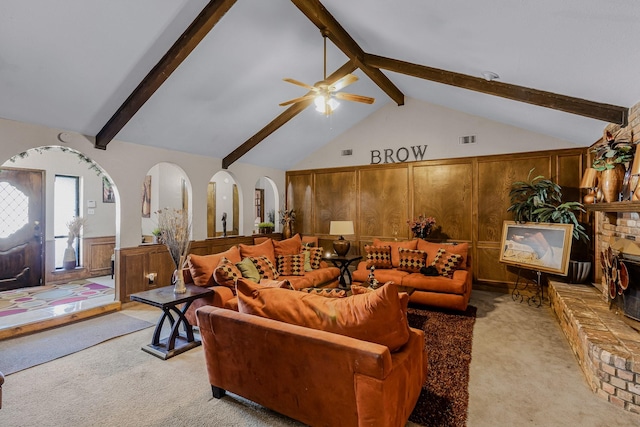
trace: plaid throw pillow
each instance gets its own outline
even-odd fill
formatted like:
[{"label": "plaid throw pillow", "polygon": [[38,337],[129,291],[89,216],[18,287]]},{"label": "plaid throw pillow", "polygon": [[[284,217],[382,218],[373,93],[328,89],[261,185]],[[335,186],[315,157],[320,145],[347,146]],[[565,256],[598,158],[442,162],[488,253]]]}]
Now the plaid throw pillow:
[{"label": "plaid throw pillow", "polygon": [[365,245],[366,259],[366,266],[369,270],[373,265],[375,268],[386,269],[392,269],[391,254],[391,246],[377,246]]},{"label": "plaid throw pillow", "polygon": [[277,255],[276,263],[277,265],[277,270],[280,275],[289,276],[304,276],[304,254],[296,254],[294,255]]},{"label": "plaid throw pillow", "polygon": [[427,255],[425,251],[420,250],[416,250],[406,249],[401,247],[398,248],[399,252],[399,265],[398,269],[404,271],[412,273],[419,273],[421,268],[426,266],[426,261]]},{"label": "plaid throw pillow", "polygon": [[[301,253],[309,252],[309,263],[312,270],[320,269],[320,264],[322,260],[323,256],[323,247],[303,247]],[[310,270],[305,270],[308,271]]]},{"label": "plaid throw pillow", "polygon": [[461,263],[463,258],[461,254],[453,254],[447,253],[445,249],[439,248],[435,258],[431,265],[436,267],[440,273],[440,275],[448,278],[452,278],[454,272],[458,267]]},{"label": "plaid throw pillow", "polygon": [[279,274],[276,268],[270,260],[265,256],[258,256],[256,257],[249,257],[249,258],[255,266],[262,279],[274,280],[278,278]]},{"label": "plaid throw pillow", "polygon": [[230,261],[225,257],[222,258],[213,273],[215,281],[220,285],[232,288],[235,293],[235,284],[237,279],[242,276],[241,271],[237,268],[235,264]]}]

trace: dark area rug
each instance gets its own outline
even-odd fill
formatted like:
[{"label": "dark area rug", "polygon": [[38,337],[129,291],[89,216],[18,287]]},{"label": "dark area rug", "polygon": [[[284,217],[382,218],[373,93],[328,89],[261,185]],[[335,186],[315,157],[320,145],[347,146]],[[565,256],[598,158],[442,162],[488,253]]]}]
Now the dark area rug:
[{"label": "dark area rug", "polygon": [[0,371],[7,375],[74,353],[113,338],[153,326],[152,323],[119,313],[112,313],[29,335],[0,341]]},{"label": "dark area rug", "polygon": [[425,345],[427,349],[429,364],[428,376],[416,405],[409,418],[412,422],[428,427],[465,427],[467,418],[469,371],[471,359],[473,329],[477,308],[469,305],[466,312],[442,311],[408,308],[408,321],[410,326],[425,331]]}]

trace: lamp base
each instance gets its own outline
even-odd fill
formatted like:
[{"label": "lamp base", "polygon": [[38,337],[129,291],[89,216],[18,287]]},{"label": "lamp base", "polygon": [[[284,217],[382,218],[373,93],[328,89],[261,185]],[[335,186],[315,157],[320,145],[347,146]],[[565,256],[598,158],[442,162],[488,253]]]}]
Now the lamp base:
[{"label": "lamp base", "polygon": [[338,240],[333,241],[333,246],[334,250],[338,256],[345,257],[348,252],[350,248],[350,241],[342,239]]}]

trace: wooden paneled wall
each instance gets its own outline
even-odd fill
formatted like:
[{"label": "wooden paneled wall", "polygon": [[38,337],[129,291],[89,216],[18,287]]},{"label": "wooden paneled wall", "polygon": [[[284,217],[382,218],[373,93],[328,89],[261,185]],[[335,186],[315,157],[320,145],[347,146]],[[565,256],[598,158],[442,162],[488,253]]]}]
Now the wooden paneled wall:
[{"label": "wooden paneled wall", "polygon": [[74,270],[69,270],[55,269],[55,241],[47,241],[45,247],[46,252],[45,261],[45,283],[50,284],[65,283],[73,280],[86,279],[92,277],[107,275],[111,274],[111,256],[114,252],[115,244],[115,236],[104,236],[104,237],[82,238],[82,265]]},{"label": "wooden paneled wall", "polygon": [[331,241],[335,237],[328,235],[330,220],[353,220],[356,235],[344,237],[353,241],[351,253],[362,253],[363,245],[369,243],[375,238],[407,240],[413,238],[406,221],[421,214],[436,217],[436,228],[429,239],[435,241],[468,242],[472,245],[475,282],[502,288],[515,281],[516,274],[498,261],[503,221],[514,219],[507,209],[510,205],[509,192],[514,181],[526,180],[530,170],[535,168],[532,176],[541,175],[552,178],[563,187],[564,200],[581,200],[579,185],[587,152],[586,148],[419,162],[286,172],[287,208],[296,209],[297,217],[295,232],[312,235]]}]

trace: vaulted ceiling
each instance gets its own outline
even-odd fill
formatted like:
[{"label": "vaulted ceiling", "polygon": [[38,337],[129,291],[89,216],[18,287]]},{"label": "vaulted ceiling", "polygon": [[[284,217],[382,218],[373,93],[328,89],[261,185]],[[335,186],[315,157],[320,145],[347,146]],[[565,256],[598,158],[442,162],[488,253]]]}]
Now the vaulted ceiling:
[{"label": "vaulted ceiling", "polygon": [[[464,1],[408,0],[393,2],[378,0],[107,0],[3,0],[0,9],[0,117],[73,131],[97,138],[96,146],[108,149],[111,139],[222,158],[224,167],[238,161],[286,170],[387,103],[401,106],[406,96],[588,146],[598,138],[607,122],[626,122],[625,109],[640,101],[640,56],[633,48],[640,30],[640,4],[635,0],[604,2],[600,0],[541,0],[524,2],[509,0]],[[305,95],[306,89],[281,81],[285,76],[311,84],[323,78],[323,41],[319,28],[329,31],[327,65],[331,80],[351,71],[360,79],[344,91],[377,98],[373,105],[343,101],[339,109],[328,118],[298,103],[288,108],[278,106],[281,102]],[[490,83],[481,78],[484,71],[495,71],[501,78]]]}]

